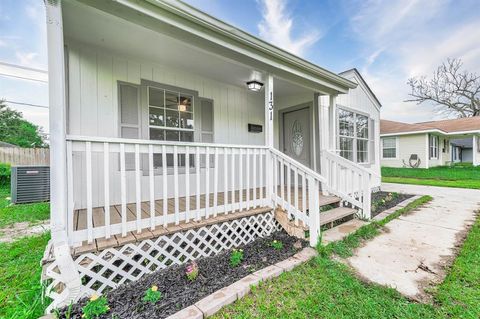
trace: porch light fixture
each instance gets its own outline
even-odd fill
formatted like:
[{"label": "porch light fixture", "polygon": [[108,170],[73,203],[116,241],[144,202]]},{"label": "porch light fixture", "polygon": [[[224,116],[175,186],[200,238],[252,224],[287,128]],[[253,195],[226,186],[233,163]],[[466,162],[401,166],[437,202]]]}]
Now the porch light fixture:
[{"label": "porch light fixture", "polygon": [[263,83],[260,82],[255,80],[250,81],[246,82],[248,89],[252,91],[256,92],[260,91],[263,86]]}]

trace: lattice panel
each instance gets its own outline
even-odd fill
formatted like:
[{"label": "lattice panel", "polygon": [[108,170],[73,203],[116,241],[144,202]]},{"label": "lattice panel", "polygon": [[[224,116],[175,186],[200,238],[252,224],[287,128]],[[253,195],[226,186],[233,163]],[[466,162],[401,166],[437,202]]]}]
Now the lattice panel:
[{"label": "lattice panel", "polygon": [[[259,237],[265,237],[280,229],[280,225],[276,221],[272,212],[246,217],[230,221],[162,236],[155,239],[147,239],[137,243],[132,243],[119,247],[107,249],[99,253],[87,253],[79,256],[75,259],[84,289],[84,294],[89,295],[93,293],[103,293],[122,284],[137,280],[146,274],[165,268],[171,265],[179,265],[198,258],[211,256],[228,249],[249,243]],[[46,289],[46,294],[53,299],[60,298],[63,291],[63,282],[55,262],[46,267],[46,276],[50,282]]]}]

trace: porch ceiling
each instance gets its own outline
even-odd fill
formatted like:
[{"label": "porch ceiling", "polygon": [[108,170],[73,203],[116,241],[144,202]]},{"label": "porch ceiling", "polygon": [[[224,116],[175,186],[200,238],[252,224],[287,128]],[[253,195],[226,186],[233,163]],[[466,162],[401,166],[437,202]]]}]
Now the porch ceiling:
[{"label": "porch ceiling", "polygon": [[[114,53],[128,57],[148,61],[181,69],[225,83],[245,88],[245,82],[254,78],[265,82],[265,70],[272,72],[271,68],[258,62],[254,63],[250,60],[238,55],[227,54],[216,47],[207,48],[204,39],[201,46],[194,36],[175,37],[171,27],[164,24],[151,25],[147,27],[129,21],[136,20],[120,15],[114,15],[85,4],[71,0],[63,2],[64,33],[67,42],[72,40],[102,48]],[[333,93],[338,92],[330,88],[321,86],[306,79],[290,75],[279,69],[273,73],[276,79],[275,86],[276,95],[301,94],[313,91],[327,93]],[[113,12],[118,13],[118,8],[116,8]],[[289,80],[277,81],[282,78]]]}]

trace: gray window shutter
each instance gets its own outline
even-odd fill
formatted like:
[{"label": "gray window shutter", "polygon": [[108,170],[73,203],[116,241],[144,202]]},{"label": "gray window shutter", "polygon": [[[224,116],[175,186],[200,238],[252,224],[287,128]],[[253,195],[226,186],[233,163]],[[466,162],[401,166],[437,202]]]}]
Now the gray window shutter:
[{"label": "gray window shutter", "polygon": [[[118,89],[119,87],[120,125],[120,136],[123,138],[134,139],[138,139],[140,134],[139,98],[139,89],[137,86],[128,84],[119,84]],[[130,152],[125,154],[125,164],[126,170],[135,170],[135,154]]]},{"label": "gray window shutter", "polygon": [[369,135],[369,144],[370,144],[369,148],[370,160],[370,164],[375,164],[376,160],[375,145],[375,123],[374,119],[371,118],[370,120]]},{"label": "gray window shutter", "polygon": [[214,143],[214,112],[213,101],[208,99],[201,99],[200,101],[201,105],[200,109],[201,115],[201,141],[207,143]]}]

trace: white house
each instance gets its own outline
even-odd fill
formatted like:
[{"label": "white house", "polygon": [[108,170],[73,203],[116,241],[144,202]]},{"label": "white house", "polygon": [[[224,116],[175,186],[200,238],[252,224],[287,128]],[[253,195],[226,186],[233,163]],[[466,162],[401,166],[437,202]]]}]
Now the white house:
[{"label": "white house", "polygon": [[[101,293],[157,269],[221,251],[269,234],[278,227],[272,212],[276,209],[286,214],[294,225],[309,230],[311,246],[317,244],[320,226],[355,214],[368,219],[370,215],[370,191],[379,187],[379,103],[356,69],[338,75],[280,49],[181,2],[173,0],[61,1],[46,1],[49,62],[52,238],[44,258],[47,293],[54,301],[49,310],[93,292]],[[333,204],[339,206],[319,216],[320,206]]]},{"label": "white house", "polygon": [[473,117],[471,118],[465,118],[417,123],[411,124],[385,120],[381,120],[381,145],[382,149],[381,162],[381,166],[392,167],[412,167],[427,168],[461,162],[466,162],[471,163],[475,166],[480,165],[480,117]]}]

